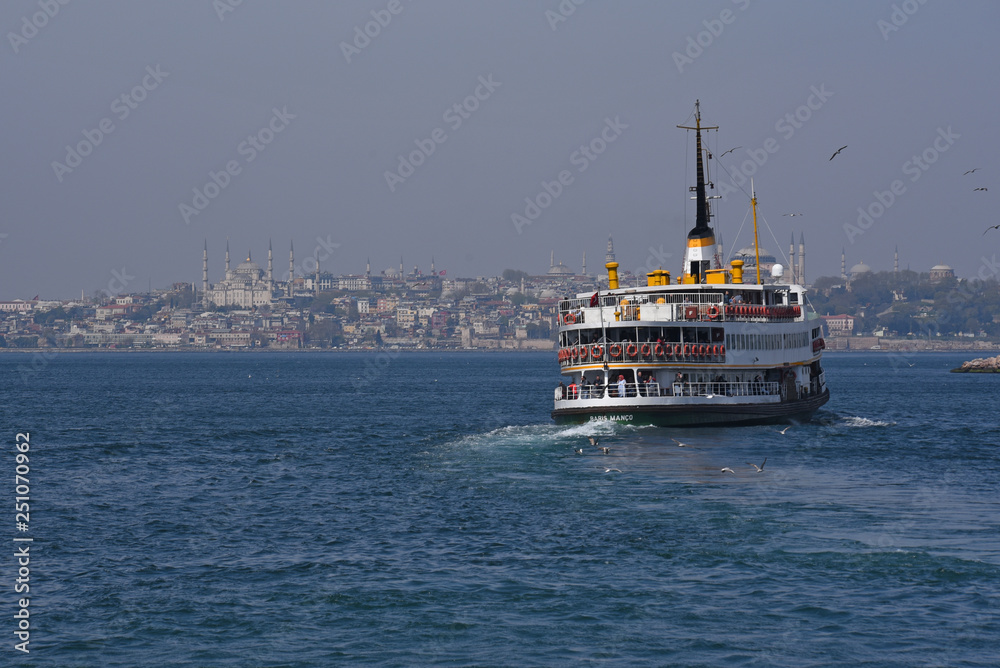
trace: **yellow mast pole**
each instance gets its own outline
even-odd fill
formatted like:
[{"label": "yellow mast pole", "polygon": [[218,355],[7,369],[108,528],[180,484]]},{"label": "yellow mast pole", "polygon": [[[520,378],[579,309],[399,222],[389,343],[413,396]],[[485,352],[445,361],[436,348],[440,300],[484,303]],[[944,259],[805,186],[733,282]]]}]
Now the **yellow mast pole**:
[{"label": "yellow mast pole", "polygon": [[754,243],[756,258],[756,272],[757,284],[761,285],[760,270],[759,243],[758,242],[757,216],[756,211],[756,195],[752,179],[751,183],[752,197],[751,201],[753,211],[754,233]]}]

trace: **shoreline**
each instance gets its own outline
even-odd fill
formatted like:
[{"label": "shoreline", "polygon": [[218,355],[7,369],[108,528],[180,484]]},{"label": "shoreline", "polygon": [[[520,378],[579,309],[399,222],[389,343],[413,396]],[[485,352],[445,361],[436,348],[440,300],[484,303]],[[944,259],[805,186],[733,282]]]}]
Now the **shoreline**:
[{"label": "shoreline", "polygon": [[[119,349],[99,348],[48,348],[0,348],[0,354],[34,354],[53,355],[65,353],[137,354],[148,353],[247,354],[272,353],[291,354],[312,353],[335,354],[359,354],[442,353],[466,354],[471,353],[532,353],[547,354],[556,352],[555,348],[550,350],[493,348],[397,348],[341,349],[303,348],[295,349],[265,348],[241,348],[227,349],[211,348],[123,348]],[[866,349],[843,350],[827,348],[822,355],[861,354],[928,354],[943,353],[948,354],[989,352],[989,350],[977,350],[961,348],[951,349],[917,349],[913,350],[887,349],[876,350]]]}]

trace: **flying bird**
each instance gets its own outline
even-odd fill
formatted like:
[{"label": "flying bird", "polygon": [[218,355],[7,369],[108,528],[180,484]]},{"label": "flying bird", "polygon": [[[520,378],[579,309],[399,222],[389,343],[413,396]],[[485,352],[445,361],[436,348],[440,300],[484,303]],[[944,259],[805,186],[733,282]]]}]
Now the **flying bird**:
[{"label": "flying bird", "polygon": [[740,148],[742,148],[742,146],[738,146],[724,152],[724,153],[719,156],[720,158],[731,152],[736,150]]},{"label": "flying bird", "polygon": [[790,429],[792,425],[788,425],[790,426],[787,426],[783,429],[778,432],[783,435]]},{"label": "flying bird", "polygon": [[847,148],[847,145],[844,145],[836,151],[832,155],[829,160],[831,160],[837,156],[840,152],[846,148]]},{"label": "flying bird", "polygon": [[994,229],[1000,229],[1000,225],[995,225],[987,228],[986,231],[984,231],[983,235],[985,235],[989,230]]},{"label": "flying bird", "polygon": [[671,438],[671,440],[675,441],[679,447],[690,447],[690,444],[684,443],[674,438]]},{"label": "flying bird", "polygon": [[984,187],[978,187],[973,190],[975,191],[988,191],[988,188]]},{"label": "flying bird", "polygon": [[727,472],[736,475],[735,471],[729,467],[724,467],[719,471],[722,472]]},{"label": "flying bird", "polygon": [[615,468],[605,468],[605,473],[616,472],[622,473],[623,472],[619,469]]},{"label": "flying bird", "polygon": [[599,444],[598,438],[590,436],[592,437],[588,437],[589,443],[593,446],[597,447]]},{"label": "flying bird", "polygon": [[755,464],[748,462],[746,463],[756,469],[756,472],[759,473],[763,472],[764,468],[765,463],[766,464],[767,459],[765,456],[765,458],[761,465],[759,466]]},{"label": "flying bird", "polygon": [[785,213],[787,214],[783,214],[783,216],[789,216],[791,217],[800,216],[804,215],[801,213]]},{"label": "flying bird", "polygon": [[967,175],[973,173],[979,169],[980,168],[974,168],[972,169],[967,171],[963,173],[963,175]]}]

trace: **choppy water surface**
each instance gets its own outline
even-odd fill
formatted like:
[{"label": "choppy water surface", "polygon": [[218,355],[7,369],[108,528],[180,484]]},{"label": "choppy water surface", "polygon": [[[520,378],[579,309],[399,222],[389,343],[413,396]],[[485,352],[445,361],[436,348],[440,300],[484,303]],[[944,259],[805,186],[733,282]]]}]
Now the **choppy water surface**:
[{"label": "choppy water surface", "polygon": [[[71,666],[582,665],[997,665],[1000,630],[1000,429],[995,415],[1000,376],[948,374],[965,356],[829,355],[825,365],[834,398],[812,423],[789,428],[661,429],[604,423],[558,428],[548,419],[557,367],[551,355],[95,354],[63,354],[32,367],[27,356],[0,355],[5,382],[0,409],[10,444],[16,432],[32,432],[32,654],[13,652],[11,616],[5,613],[3,654],[19,665]],[[612,449],[606,456],[586,442],[590,435]],[[6,584],[5,610],[14,611],[14,595]],[[12,446],[3,459],[13,471]]]}]

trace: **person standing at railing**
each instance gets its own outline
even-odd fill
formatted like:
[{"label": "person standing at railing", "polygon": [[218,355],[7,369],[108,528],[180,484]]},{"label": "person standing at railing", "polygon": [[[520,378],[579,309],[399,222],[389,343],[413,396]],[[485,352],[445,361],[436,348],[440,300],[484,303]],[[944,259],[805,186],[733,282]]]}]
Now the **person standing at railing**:
[{"label": "person standing at railing", "polygon": [[568,399],[578,399],[578,386],[575,380],[571,380],[571,382],[568,388]]},{"label": "person standing at railing", "polygon": [[624,375],[620,374],[618,378],[617,385],[618,398],[626,398],[626,386],[627,384]]}]

